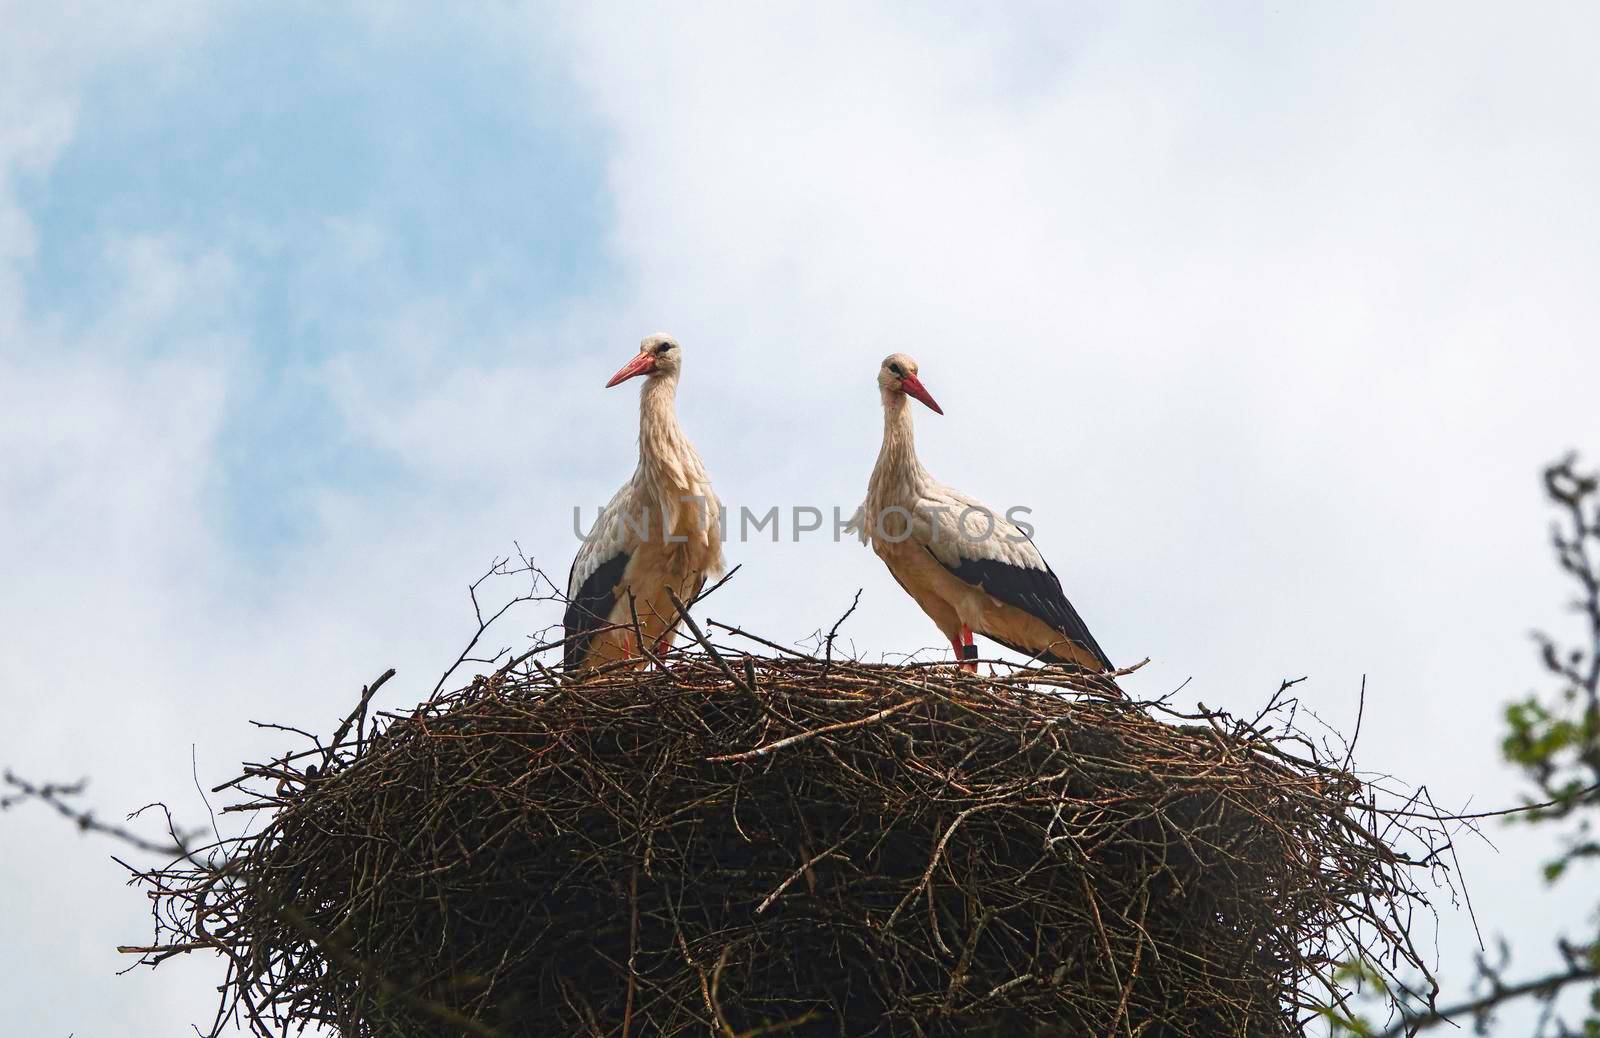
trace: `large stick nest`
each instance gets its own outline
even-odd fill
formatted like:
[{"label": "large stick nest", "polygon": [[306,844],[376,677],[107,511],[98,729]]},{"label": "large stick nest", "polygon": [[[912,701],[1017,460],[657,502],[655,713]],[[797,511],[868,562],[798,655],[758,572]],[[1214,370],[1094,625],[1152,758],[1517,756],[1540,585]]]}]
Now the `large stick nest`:
[{"label": "large stick nest", "polygon": [[238,810],[265,812],[255,833],[140,876],[156,903],[157,943],[137,950],[152,964],[180,951],[215,948],[228,958],[218,1031],[234,1018],[261,1036],[320,1026],[345,1035],[952,1035],[1293,1035],[1342,1006],[1351,961],[1394,975],[1427,973],[1406,932],[1425,871],[1440,868],[1441,838],[1408,803],[1386,810],[1336,753],[1286,730],[1282,698],[1252,722],[1130,702],[1098,683],[1052,668],[965,675],[948,666],[890,666],[803,657],[744,657],[703,640],[701,651],[674,653],[666,669],[615,669],[572,684],[526,661],[403,714],[345,726],[331,745],[249,768]]}]

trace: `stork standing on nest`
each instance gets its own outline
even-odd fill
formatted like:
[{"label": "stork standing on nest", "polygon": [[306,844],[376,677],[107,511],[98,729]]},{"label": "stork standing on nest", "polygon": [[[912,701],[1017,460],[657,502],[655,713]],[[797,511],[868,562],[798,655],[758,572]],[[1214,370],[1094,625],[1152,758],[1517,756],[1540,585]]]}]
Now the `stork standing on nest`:
[{"label": "stork standing on nest", "polygon": [[724,567],[720,531],[721,507],[702,462],[679,423],[674,406],[683,350],[672,337],[660,333],[643,339],[638,355],[609,379],[607,389],[640,375],[645,378],[640,394],[639,461],[633,476],[601,511],[573,562],[566,594],[564,662],[568,671],[585,671],[604,663],[641,655],[635,637],[635,617],[639,634],[658,656],[670,648],[678,619],[668,588],[686,603],[699,593],[708,576],[721,575]]},{"label": "stork standing on nest", "polygon": [[940,628],[966,669],[976,670],[975,632],[1039,660],[1078,666],[1097,673],[1114,669],[1032,541],[1017,525],[965,494],[937,481],[919,462],[909,402],[913,397],[938,414],[944,413],[918,377],[918,364],[906,354],[893,354],[883,361],[877,376],[885,419],[882,445],[869,482],[867,498],[852,522],[864,543],[869,543],[902,587]]}]

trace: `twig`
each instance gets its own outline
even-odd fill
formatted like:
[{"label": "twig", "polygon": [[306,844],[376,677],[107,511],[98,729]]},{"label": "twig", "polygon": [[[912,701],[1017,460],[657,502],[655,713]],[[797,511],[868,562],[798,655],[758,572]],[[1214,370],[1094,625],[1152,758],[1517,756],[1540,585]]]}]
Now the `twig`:
[{"label": "twig", "polygon": [[396,672],[394,668],[389,668],[368,686],[364,686],[361,696],[357,705],[344,720],[334,734],[324,752],[324,769],[331,766],[334,753],[354,724],[359,716],[365,712],[369,703],[378,690],[389,680],[395,676]]},{"label": "twig", "polygon": [[754,688],[744,684],[729,666],[725,660],[708,639],[689,613],[688,609],[673,590],[668,586],[666,593],[681,618],[697,641],[730,682],[752,696],[755,694]]},{"label": "twig", "polygon": [[859,719],[831,724],[817,729],[805,731],[750,750],[734,754],[708,757],[707,761],[713,763],[725,763],[752,760],[818,736],[858,728],[878,722],[887,717],[920,704],[920,700],[908,700]]}]

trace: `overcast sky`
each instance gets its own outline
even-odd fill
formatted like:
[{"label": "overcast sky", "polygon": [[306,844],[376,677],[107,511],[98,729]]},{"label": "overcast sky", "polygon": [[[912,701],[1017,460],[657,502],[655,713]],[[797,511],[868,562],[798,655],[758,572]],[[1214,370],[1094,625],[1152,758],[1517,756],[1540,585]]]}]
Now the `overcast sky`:
[{"label": "overcast sky", "polygon": [[[575,549],[571,508],[602,503],[633,467],[637,395],[599,388],[649,331],[668,330],[686,347],[680,413],[729,505],[855,507],[878,447],[877,366],[889,351],[913,353],[946,415],[916,414],[922,459],[938,476],[999,506],[1031,506],[1039,545],[1113,659],[1153,658],[1131,686],[1246,710],[1300,674],[1305,704],[1348,730],[1364,675],[1368,703],[1358,764],[1428,786],[1442,803],[1504,806],[1519,790],[1497,756],[1500,705],[1541,685],[1528,630],[1564,623],[1537,476],[1541,464],[1575,446],[1599,464],[1600,80],[1595,6],[1422,4],[869,6],[453,7],[35,2],[0,1],[0,691],[7,708],[0,763],[37,778],[92,778],[91,802],[112,818],[159,797],[191,821],[205,817],[190,765],[207,788],[282,744],[247,718],[329,729],[368,679],[396,665],[384,706],[413,704],[470,632],[465,584],[515,541],[562,575]],[[147,937],[144,898],[122,886],[108,846],[32,809],[0,815],[0,961],[11,1031],[35,1036],[173,1035],[210,1016],[220,964],[197,959],[119,978],[115,945]],[[941,639],[866,549],[822,537],[727,546],[743,570],[707,611],[794,642],[865,594],[846,631],[863,655],[909,652]],[[1526,890],[1548,848],[1497,826],[1461,850],[1484,930],[1524,940],[1573,919],[1572,901]],[[1445,904],[1439,945],[1445,977],[1463,978],[1471,927]],[[528,613],[501,633],[510,645],[551,618]]]}]

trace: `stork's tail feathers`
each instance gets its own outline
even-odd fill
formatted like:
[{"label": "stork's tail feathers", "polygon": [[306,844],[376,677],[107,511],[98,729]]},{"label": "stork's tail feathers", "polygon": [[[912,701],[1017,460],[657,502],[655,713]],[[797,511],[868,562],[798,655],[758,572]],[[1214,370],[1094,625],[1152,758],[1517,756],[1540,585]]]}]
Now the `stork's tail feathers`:
[{"label": "stork's tail feathers", "polygon": [[1096,644],[1087,645],[1063,635],[1060,640],[1041,650],[1011,642],[986,631],[979,631],[984,635],[1017,652],[1034,658],[1041,663],[1079,668],[1091,674],[1103,674],[1116,669]]}]

